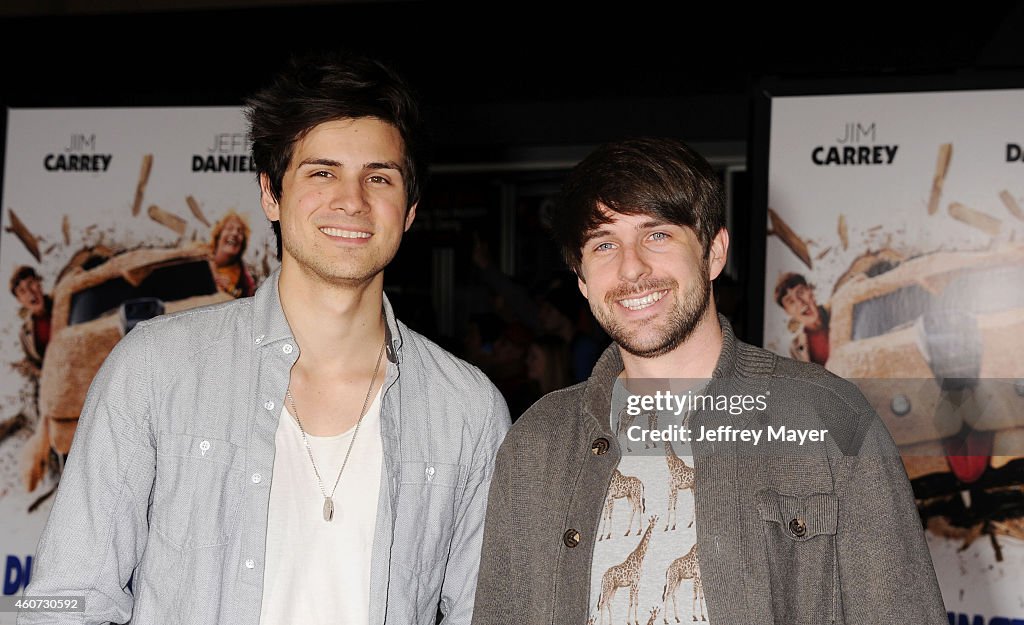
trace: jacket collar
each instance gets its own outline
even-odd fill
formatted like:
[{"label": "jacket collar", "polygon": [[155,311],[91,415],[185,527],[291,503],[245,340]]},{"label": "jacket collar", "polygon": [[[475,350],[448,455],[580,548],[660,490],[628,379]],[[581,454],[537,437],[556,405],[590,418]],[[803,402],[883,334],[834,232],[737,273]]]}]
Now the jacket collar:
[{"label": "jacket collar", "polygon": [[[259,348],[284,340],[295,341],[283,311],[278,287],[281,268],[279,266],[265,279],[253,296],[253,341]],[[402,344],[402,335],[392,307],[385,293],[382,304],[385,317],[386,349],[388,360],[397,364]]]}]

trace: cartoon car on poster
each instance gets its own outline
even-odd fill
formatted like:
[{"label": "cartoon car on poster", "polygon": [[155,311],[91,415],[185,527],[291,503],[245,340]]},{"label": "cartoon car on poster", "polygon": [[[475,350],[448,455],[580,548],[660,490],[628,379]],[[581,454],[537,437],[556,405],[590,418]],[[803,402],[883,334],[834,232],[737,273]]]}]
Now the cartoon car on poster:
[{"label": "cartoon car on poster", "polygon": [[968,542],[981,533],[1024,536],[1024,357],[1024,245],[1006,245],[988,250],[936,252],[911,258],[878,275],[849,276],[831,297],[830,354],[826,368],[857,383],[886,424],[899,448],[922,513],[932,531]]},{"label": "cartoon car on poster", "polygon": [[53,293],[51,337],[40,375],[39,402],[40,427],[26,449],[24,473],[28,491],[34,490],[43,476],[51,449],[60,455],[68,454],[89,386],[102,363],[120,339],[139,321],[159,315],[231,300],[229,296],[218,291],[210,266],[208,248],[202,244],[169,249],[143,248],[117,253],[102,247],[87,248],[76,254],[59,275]]}]

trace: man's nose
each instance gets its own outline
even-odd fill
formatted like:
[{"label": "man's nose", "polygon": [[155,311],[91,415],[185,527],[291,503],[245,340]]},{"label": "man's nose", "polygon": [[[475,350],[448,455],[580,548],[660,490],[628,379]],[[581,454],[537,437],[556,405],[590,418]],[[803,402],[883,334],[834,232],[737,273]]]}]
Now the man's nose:
[{"label": "man's nose", "polygon": [[332,209],[341,210],[350,215],[367,212],[368,206],[365,189],[360,178],[346,177],[340,177],[336,184],[332,186],[333,195],[330,205]]},{"label": "man's nose", "polygon": [[619,269],[620,278],[627,281],[635,282],[650,274],[651,267],[644,255],[642,248],[630,245],[625,245],[622,249],[621,263]]}]

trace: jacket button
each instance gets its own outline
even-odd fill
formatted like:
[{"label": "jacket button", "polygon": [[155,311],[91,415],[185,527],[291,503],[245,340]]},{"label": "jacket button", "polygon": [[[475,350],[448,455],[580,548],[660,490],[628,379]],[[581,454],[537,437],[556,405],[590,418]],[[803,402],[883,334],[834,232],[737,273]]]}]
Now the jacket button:
[{"label": "jacket button", "polygon": [[592,454],[597,455],[603,455],[607,453],[609,446],[609,441],[605,438],[601,437],[593,441],[591,449]]},{"label": "jacket button", "polygon": [[795,537],[800,538],[804,537],[807,529],[805,521],[800,517],[796,517],[790,521],[789,526],[790,531]]},{"label": "jacket button", "polygon": [[572,548],[576,547],[579,543],[581,539],[580,533],[574,529],[568,529],[563,536],[563,542],[567,547]]}]

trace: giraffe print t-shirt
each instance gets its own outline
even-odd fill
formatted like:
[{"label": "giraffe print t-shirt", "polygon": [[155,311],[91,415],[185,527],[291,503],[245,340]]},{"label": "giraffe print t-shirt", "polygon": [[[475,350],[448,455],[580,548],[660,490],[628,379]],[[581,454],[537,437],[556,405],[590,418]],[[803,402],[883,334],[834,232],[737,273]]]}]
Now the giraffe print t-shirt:
[{"label": "giraffe print t-shirt", "polygon": [[[624,454],[611,480],[601,518],[592,563],[589,622],[595,625],[617,623],[678,623],[707,622],[707,612],[701,584],[697,550],[693,492],[694,474],[692,456],[677,456],[676,449],[690,452],[679,443],[629,441],[613,407],[611,418],[612,431],[622,430],[617,438]],[[660,413],[658,427],[681,424],[685,417]],[[643,415],[634,423],[648,430],[647,416]],[[623,402],[612,401],[612,406],[622,406]]]}]

